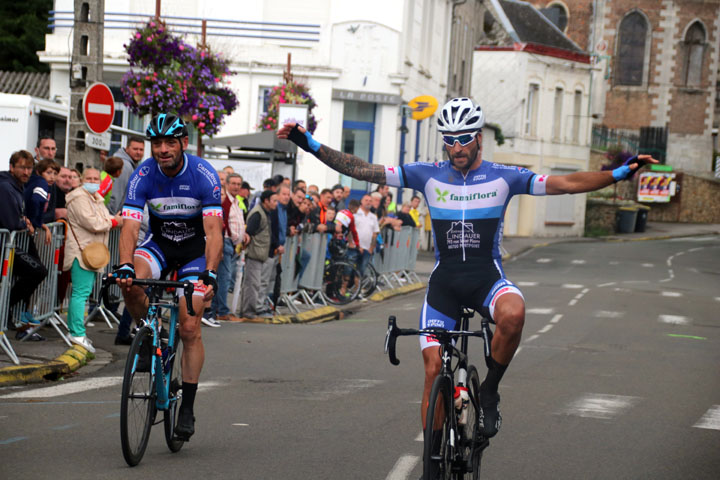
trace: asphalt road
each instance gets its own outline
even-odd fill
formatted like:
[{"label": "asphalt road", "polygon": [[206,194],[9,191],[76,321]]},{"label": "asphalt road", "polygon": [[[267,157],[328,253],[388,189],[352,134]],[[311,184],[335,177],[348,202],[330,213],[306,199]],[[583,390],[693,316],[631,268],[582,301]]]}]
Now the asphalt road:
[{"label": "asphalt road", "polygon": [[[533,250],[504,264],[509,277],[519,285],[527,301],[527,317],[522,345],[501,385],[503,428],[484,455],[483,478],[524,479],[717,479],[720,472],[720,240],[717,236],[684,239],[621,243],[563,243]],[[391,366],[382,352],[387,315],[395,313],[401,326],[415,326],[423,297],[421,292],[360,309],[346,320],[316,325],[285,325],[225,324],[221,329],[204,329],[207,357],[196,404],[197,433],[178,455],[166,449],[161,425],[153,430],[148,450],[140,466],[130,470],[121,457],[119,431],[119,403],[122,361],[114,362],[97,371],[85,366],[75,378],[57,385],[0,389],[0,478],[57,479],[73,478],[124,479],[134,475],[181,478],[284,479],[392,479],[419,478],[421,452],[419,407],[422,373],[417,339],[403,337],[398,342],[399,367]],[[480,342],[471,347],[471,358],[482,364]]]}]

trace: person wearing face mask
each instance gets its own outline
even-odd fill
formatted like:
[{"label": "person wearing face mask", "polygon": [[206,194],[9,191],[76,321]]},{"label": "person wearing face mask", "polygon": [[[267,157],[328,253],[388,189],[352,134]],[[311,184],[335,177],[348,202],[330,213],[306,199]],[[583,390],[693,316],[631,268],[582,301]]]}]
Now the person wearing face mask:
[{"label": "person wearing face mask", "polygon": [[91,352],[95,351],[91,341],[86,334],[84,322],[85,305],[94,285],[96,275],[101,269],[94,270],[83,262],[82,255],[82,249],[93,242],[101,242],[107,244],[109,230],[122,225],[122,219],[120,213],[113,217],[104,205],[104,199],[98,191],[100,186],[100,172],[93,168],[87,168],[83,173],[81,187],[71,191],[66,197],[67,213],[69,225],[66,242],[63,266],[64,271],[70,270],[73,287],[69,305],[67,318],[71,341],[85,348]]}]

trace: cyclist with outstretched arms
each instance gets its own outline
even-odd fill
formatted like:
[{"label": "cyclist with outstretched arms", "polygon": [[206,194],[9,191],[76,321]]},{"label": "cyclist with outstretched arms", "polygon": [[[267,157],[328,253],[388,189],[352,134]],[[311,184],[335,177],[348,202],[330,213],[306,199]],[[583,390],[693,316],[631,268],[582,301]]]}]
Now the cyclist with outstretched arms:
[{"label": "cyclist with outstretched arms", "polygon": [[[393,167],[369,163],[353,155],[340,152],[318,142],[303,128],[295,124],[286,124],[278,131],[278,137],[289,139],[335,170],[359,180],[422,191],[428,203],[433,227],[437,263],[430,277],[420,320],[420,328],[435,328],[453,329],[460,316],[461,305],[473,308],[488,316],[497,324],[492,343],[492,362],[481,388],[481,431],[487,437],[495,436],[500,426],[498,385],[520,342],[525,315],[525,304],[521,291],[506,278],[501,262],[500,247],[504,214],[511,197],[518,194],[543,195],[569,194],[593,191],[631,177],[643,163],[658,163],[648,155],[635,156],[613,171],[579,172],[566,175],[539,175],[522,168],[482,160],[482,131],[484,115],[480,107],[468,98],[455,98],[446,103],[439,114],[437,126],[445,144],[448,161],[436,163],[416,163]],[[438,343],[430,337],[421,336],[420,340],[425,368],[425,381],[421,411],[424,424],[431,385],[441,366]]]},{"label": "cyclist with outstretched arms", "polygon": [[[194,432],[194,417],[193,408],[199,377],[204,361],[204,348],[201,336],[201,320],[204,308],[208,306],[217,288],[216,269],[222,256],[222,224],[221,189],[219,178],[214,168],[206,160],[186,153],[189,132],[180,117],[169,114],[159,114],[152,119],[146,130],[146,135],[151,144],[152,157],[142,162],[130,177],[122,213],[124,221],[120,236],[119,251],[120,265],[112,272],[121,286],[126,306],[136,322],[147,313],[147,298],[143,289],[132,285],[132,279],[159,279],[176,270],[178,281],[191,280],[195,286],[193,301],[194,316],[189,316],[185,302],[179,302],[179,333],[183,342],[182,369],[182,398],[175,435],[187,441]],[[135,248],[146,205],[149,213],[149,231],[143,242]]]}]

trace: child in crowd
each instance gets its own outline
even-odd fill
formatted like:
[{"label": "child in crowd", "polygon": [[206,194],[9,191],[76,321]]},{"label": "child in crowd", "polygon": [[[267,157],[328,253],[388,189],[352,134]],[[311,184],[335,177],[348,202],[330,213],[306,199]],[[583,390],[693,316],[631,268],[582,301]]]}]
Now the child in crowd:
[{"label": "child in crowd", "polygon": [[100,175],[100,185],[98,192],[104,199],[104,203],[106,207],[109,204],[111,196],[113,184],[113,179],[117,178],[121,175],[124,162],[120,157],[113,156],[107,159],[104,164],[104,169]]}]

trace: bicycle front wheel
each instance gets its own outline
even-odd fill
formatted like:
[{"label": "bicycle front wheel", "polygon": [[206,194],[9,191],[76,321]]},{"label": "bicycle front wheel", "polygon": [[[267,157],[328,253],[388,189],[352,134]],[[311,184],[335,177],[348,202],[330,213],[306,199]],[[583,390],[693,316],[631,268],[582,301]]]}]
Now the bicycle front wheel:
[{"label": "bicycle front wheel", "polygon": [[452,465],[453,455],[451,443],[451,429],[452,425],[450,415],[453,409],[451,401],[451,382],[447,377],[437,376],[433,384],[429,400],[424,435],[423,478],[428,479],[452,479]]},{"label": "bicycle front wheel", "polygon": [[123,455],[127,463],[131,466],[137,465],[141,460],[147,447],[150,431],[155,418],[156,410],[156,403],[155,380],[152,371],[152,335],[150,327],[144,327],[137,332],[130,348],[126,362],[122,389],[120,418],[121,422],[121,439]]},{"label": "bicycle front wheel", "polygon": [[179,337],[179,332],[176,328],[174,344],[173,355],[166,360],[166,371],[171,371],[169,390],[169,404],[168,408],[164,413],[164,424],[165,436],[167,445],[171,452],[176,453],[182,448],[184,441],[179,439],[174,435],[174,431],[177,424],[177,414],[182,395],[182,369],[181,365],[182,351],[182,342]]},{"label": "bicycle front wheel", "polygon": [[480,436],[479,427],[479,405],[480,399],[479,394],[480,382],[478,373],[476,368],[470,365],[467,371],[467,383],[469,398],[466,424],[463,426],[462,437],[463,458],[465,459],[465,473],[462,478],[465,480],[476,480],[480,478],[480,470],[483,451],[488,441]]},{"label": "bicycle front wheel", "polygon": [[359,293],[361,281],[358,271],[353,264],[342,261],[329,264],[325,271],[323,283],[323,293],[326,300],[330,303],[338,305],[344,305],[356,299]]},{"label": "bicycle front wheel", "polygon": [[375,269],[369,262],[366,266],[364,275],[362,277],[361,287],[360,294],[361,298],[367,298],[376,290],[378,277]]}]

